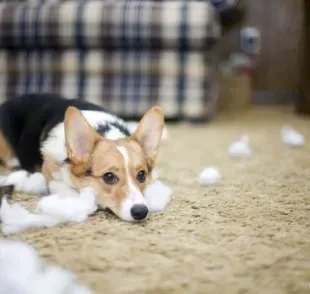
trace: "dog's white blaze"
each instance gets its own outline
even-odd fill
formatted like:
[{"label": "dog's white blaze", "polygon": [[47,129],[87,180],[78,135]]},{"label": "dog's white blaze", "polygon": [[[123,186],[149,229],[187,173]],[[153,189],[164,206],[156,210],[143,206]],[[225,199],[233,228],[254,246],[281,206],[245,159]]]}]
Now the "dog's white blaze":
[{"label": "dog's white blaze", "polygon": [[123,147],[117,146],[117,148],[124,158],[125,168],[128,184],[128,190],[127,194],[125,198],[121,204],[121,213],[120,217],[124,220],[130,221],[133,220],[133,219],[130,212],[131,208],[136,204],[142,204],[146,205],[146,202],[143,195],[133,181],[130,175],[129,166],[129,158],[128,153],[125,147]]},{"label": "dog's white blaze", "polygon": [[129,199],[135,204],[144,204],[146,203],[142,194],[138,188],[135,184],[130,176],[129,165],[129,159],[127,149],[126,151],[125,147],[120,147],[118,146],[117,148],[120,152],[124,158],[126,174],[129,188],[128,195]]}]

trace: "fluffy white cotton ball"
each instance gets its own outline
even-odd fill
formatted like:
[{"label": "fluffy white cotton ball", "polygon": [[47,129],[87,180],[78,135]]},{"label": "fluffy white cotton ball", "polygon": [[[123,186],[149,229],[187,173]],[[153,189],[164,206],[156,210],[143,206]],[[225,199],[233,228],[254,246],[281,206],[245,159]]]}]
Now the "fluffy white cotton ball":
[{"label": "fluffy white cotton ball", "polygon": [[208,185],[213,185],[217,183],[220,179],[221,177],[220,173],[218,169],[213,167],[208,167],[210,168],[205,168],[201,173],[199,177],[199,184],[203,186]]},{"label": "fluffy white cotton ball", "polygon": [[68,195],[60,194],[54,194],[46,196],[41,198],[37,206],[37,211],[48,216],[52,216],[52,217],[61,221],[67,221],[82,222],[86,220],[89,215],[95,212],[97,208],[96,201],[96,195],[95,191],[91,188],[83,188],[80,193],[73,190]]},{"label": "fluffy white cotton ball", "polygon": [[281,129],[281,137],[283,142],[288,145],[293,147],[297,147],[301,146],[305,144],[305,139],[303,135],[292,128],[288,126],[283,126]]},{"label": "fluffy white cotton ball", "polygon": [[23,188],[23,192],[35,194],[42,194],[47,193],[48,189],[47,188],[47,184],[45,178],[42,173],[38,172],[37,172],[30,175],[25,182]]},{"label": "fluffy white cotton ball", "polygon": [[153,213],[160,212],[164,210],[171,200],[172,189],[170,187],[158,180],[155,180],[146,188],[145,195],[146,202],[150,212]]},{"label": "fluffy white cotton ball", "polygon": [[24,242],[9,240],[0,240],[0,293],[7,294],[11,293],[18,294],[63,294],[67,293],[74,294],[92,294],[91,290],[77,282],[75,274],[56,266],[50,266],[44,263],[37,254],[33,247]]},{"label": "fluffy white cotton ball", "polygon": [[21,290],[28,288],[29,281],[33,279],[36,274],[41,268],[42,264],[34,249],[27,244],[18,241],[12,240],[1,240],[0,245],[0,293],[15,293],[19,294],[26,293]]},{"label": "fluffy white cotton ball", "polygon": [[252,155],[252,152],[249,146],[249,139],[247,135],[245,135],[241,137],[240,140],[234,142],[229,146],[228,151],[229,154],[234,157],[248,157]]},{"label": "fluffy white cotton ball", "polygon": [[0,264],[6,265],[4,272],[0,271],[0,275],[9,272],[14,273],[15,277],[18,278],[21,276],[26,279],[41,268],[42,264],[34,248],[27,244],[22,242],[8,239],[6,240],[1,240],[0,245]]},{"label": "fluffy white cotton ball", "polygon": [[19,170],[21,171],[16,171],[9,174],[6,178],[6,179],[5,183],[8,185],[14,185],[16,191],[23,191],[24,185],[27,180],[28,176],[28,172],[27,172],[23,170]]}]

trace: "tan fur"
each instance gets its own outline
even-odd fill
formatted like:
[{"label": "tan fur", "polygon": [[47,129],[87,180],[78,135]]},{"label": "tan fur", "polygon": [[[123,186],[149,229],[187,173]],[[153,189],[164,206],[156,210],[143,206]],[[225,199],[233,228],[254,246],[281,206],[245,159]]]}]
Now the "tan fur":
[{"label": "tan fur", "polygon": [[89,161],[91,153],[94,148],[95,144],[100,140],[100,136],[96,132],[89,124],[82,114],[79,110],[73,107],[69,107],[66,112],[64,121],[66,142],[67,146],[68,158],[74,163],[74,167],[75,173],[83,173],[88,169],[89,165]]},{"label": "tan fur", "polygon": [[41,172],[42,172],[43,175],[48,183],[54,180],[55,180],[53,174],[58,173],[62,165],[47,154],[44,154],[44,159]]},{"label": "tan fur", "polygon": [[0,129],[0,158],[5,164],[14,157],[14,152],[10,145],[6,139],[4,135]]},{"label": "tan fur", "polygon": [[149,166],[153,167],[155,163],[159,148],[160,141],[162,134],[164,126],[164,115],[161,109],[155,106],[148,111],[143,117],[140,122],[135,132],[132,137],[133,140],[137,140],[142,148],[146,155]]},{"label": "tan fur", "polygon": [[[117,147],[123,147],[127,150],[129,160],[128,164],[129,176],[139,190],[143,193],[151,178],[151,172],[155,163],[164,124],[163,112],[157,107],[152,108],[142,119],[136,131],[131,137],[117,140],[110,140],[98,135],[92,127],[87,122],[79,110],[71,106],[67,111],[65,117],[65,131],[66,145],[70,161],[67,165],[67,168],[72,186],[79,191],[85,187],[91,187],[95,189],[98,195],[98,202],[104,207],[108,207],[118,215],[121,203],[127,195],[128,187],[128,178],[124,158]],[[45,153],[42,171],[48,182],[54,180],[54,176],[60,169],[62,165],[56,162]],[[119,180],[117,184],[113,185],[106,184],[103,179],[104,174],[109,172],[115,174]],[[140,170],[144,170],[147,174],[146,182],[142,183],[138,182],[136,176]]]}]

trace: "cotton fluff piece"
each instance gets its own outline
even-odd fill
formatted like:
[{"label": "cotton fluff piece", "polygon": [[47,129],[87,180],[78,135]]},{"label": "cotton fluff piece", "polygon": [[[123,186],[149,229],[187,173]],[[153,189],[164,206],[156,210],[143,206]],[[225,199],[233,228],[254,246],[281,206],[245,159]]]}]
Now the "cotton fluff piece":
[{"label": "cotton fluff piece", "polygon": [[283,142],[288,145],[294,147],[299,147],[305,144],[305,139],[303,135],[292,128],[288,126],[283,126],[281,129],[281,137]]},{"label": "cotton fluff piece", "polygon": [[97,209],[96,200],[96,196],[95,191],[91,188],[85,188],[79,193],[75,191],[71,194],[64,195],[54,194],[48,196],[42,197],[38,204],[37,208],[37,212],[41,213],[48,216],[64,221],[81,222],[85,221],[90,214],[94,213]]},{"label": "cotton fluff piece", "polygon": [[87,216],[95,212],[97,208],[96,201],[96,195],[93,189],[89,188],[85,188],[79,193],[75,192],[66,194],[54,194],[42,197],[38,203],[35,213],[30,212],[17,203],[10,204],[4,196],[0,209],[0,219],[2,223],[2,230],[3,234],[8,235],[18,233],[30,228],[52,227],[61,223],[72,222],[82,222],[86,220]]},{"label": "cotton fluff piece", "polygon": [[[86,220],[88,216],[94,213],[97,209],[95,191],[91,188],[85,188],[80,193],[60,183],[54,183],[49,187],[54,194],[42,197],[39,201],[34,214],[17,203],[9,203],[6,197],[3,197],[0,209],[0,219],[2,223],[2,231],[4,235],[9,235],[21,232],[27,229],[34,228],[52,227],[61,223],[72,222],[82,222]],[[170,203],[172,191],[169,187],[158,180],[154,180],[147,188],[145,192],[146,201],[150,212],[153,213],[163,211],[165,207]]]},{"label": "cotton fluff piece", "polygon": [[[133,134],[137,128],[138,124],[138,122],[133,121],[129,121],[128,123],[127,121],[127,125],[131,134]],[[168,132],[166,127],[164,127],[161,139],[162,141],[166,141],[168,138],[169,137]]]},{"label": "cotton fluff piece", "polygon": [[201,173],[199,177],[199,184],[203,186],[212,185],[216,184],[220,179],[221,177],[220,173],[218,169],[213,167],[208,167],[210,168],[205,168]]},{"label": "cotton fluff piece", "polygon": [[7,294],[13,293],[16,294],[69,294],[92,294],[91,290],[77,283],[75,275],[72,273],[59,267],[53,266],[49,266],[42,261],[34,249],[26,243],[20,241],[10,240],[0,240],[0,262],[1,266],[0,275],[0,293]]},{"label": "cotton fluff piece", "polygon": [[0,219],[2,223],[2,231],[4,235],[8,235],[18,233],[30,228],[51,227],[57,225],[60,221],[47,215],[35,214],[30,212],[17,203],[9,204],[6,197],[2,198],[2,204],[0,210]]},{"label": "cotton fluff piece", "polygon": [[27,193],[38,194],[43,194],[47,192],[47,186],[46,181],[42,173],[37,172],[30,175],[27,171],[23,170],[19,170],[11,173],[7,176],[1,176],[0,181],[1,185],[14,185],[16,191],[19,191]]},{"label": "cotton fluff piece", "polygon": [[252,155],[252,152],[249,146],[249,139],[247,135],[243,135],[239,140],[234,142],[229,146],[228,151],[229,154],[234,157],[244,157],[242,158],[248,157]]},{"label": "cotton fluff piece", "polygon": [[166,208],[170,201],[172,192],[171,188],[160,181],[159,180],[155,180],[148,186],[145,192],[145,197],[148,208],[151,213],[161,212],[162,211]]}]

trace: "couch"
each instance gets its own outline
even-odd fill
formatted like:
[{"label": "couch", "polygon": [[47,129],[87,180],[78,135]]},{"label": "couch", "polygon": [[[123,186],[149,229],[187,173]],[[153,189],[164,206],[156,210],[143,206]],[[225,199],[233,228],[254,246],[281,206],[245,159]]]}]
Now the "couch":
[{"label": "couch", "polygon": [[[233,0],[178,1],[90,0],[74,1],[70,0],[26,0],[22,1],[0,1],[0,103],[21,94],[33,92],[59,92],[69,99],[75,98],[87,100],[103,106],[108,110],[125,118],[137,119],[150,107],[155,104],[162,107],[167,119],[207,120],[216,113],[217,93],[217,80],[216,51],[214,47],[221,35],[221,15],[237,5],[239,1]],[[229,9],[223,9],[223,2]]]}]

